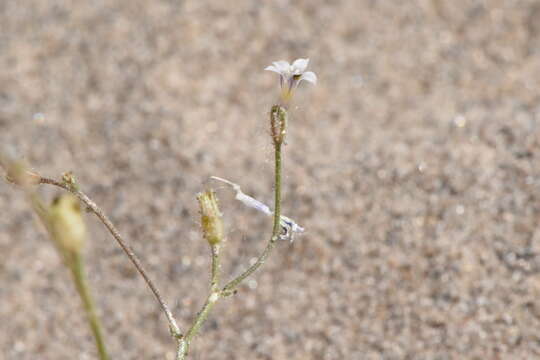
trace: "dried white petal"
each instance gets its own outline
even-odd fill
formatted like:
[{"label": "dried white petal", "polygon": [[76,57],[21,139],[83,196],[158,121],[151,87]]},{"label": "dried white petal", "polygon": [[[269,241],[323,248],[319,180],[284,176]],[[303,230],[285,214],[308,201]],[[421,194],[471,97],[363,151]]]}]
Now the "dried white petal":
[{"label": "dried white petal", "polygon": [[266,214],[267,215],[272,215],[272,212],[268,206],[261,202],[247,195],[240,191],[237,191],[236,197],[235,198],[243,203],[247,206],[255,209]]},{"label": "dried white petal", "polygon": [[[240,201],[245,205],[249,207],[253,208],[269,216],[273,216],[273,213],[268,206],[256,199],[242,192],[240,186],[228,180],[216,176],[212,176],[209,178],[223,182],[231,186],[236,192],[235,198]],[[290,238],[292,243],[294,234],[295,233],[300,233],[304,232],[304,228],[300,226],[294,221],[287,217],[282,215],[280,218],[280,224],[285,230],[286,234],[285,238]]]}]

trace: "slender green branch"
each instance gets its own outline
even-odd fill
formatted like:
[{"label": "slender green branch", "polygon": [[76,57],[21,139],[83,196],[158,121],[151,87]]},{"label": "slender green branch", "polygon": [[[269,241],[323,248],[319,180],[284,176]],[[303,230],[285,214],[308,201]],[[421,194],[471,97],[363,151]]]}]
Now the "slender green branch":
[{"label": "slender green branch", "polygon": [[220,244],[214,244],[212,245],[211,246],[212,257],[211,276],[211,287],[212,291],[216,291],[219,286],[220,270],[220,260],[219,256],[220,248]]},{"label": "slender green branch", "polygon": [[80,254],[76,253],[72,257],[72,261],[69,265],[77,290],[80,296],[95,340],[99,355],[99,360],[108,360],[110,359],[107,353],[102,333],[100,321],[97,315],[92,297],[86,282],[86,280],[82,258]]},{"label": "slender green branch", "polygon": [[255,263],[237,277],[224,286],[223,293],[226,295],[232,294],[237,286],[244,280],[256,271],[259,267],[263,265],[274,247],[276,242],[279,237],[281,229],[280,221],[281,205],[281,143],[275,143],[275,200],[273,224],[273,229],[272,234],[264,250]]},{"label": "slender green branch", "polygon": [[187,346],[184,340],[182,339],[178,339],[177,346],[177,348],[175,360],[183,360],[187,354],[186,351],[187,351],[186,346]]},{"label": "slender green branch", "polygon": [[201,327],[208,317],[210,312],[217,301],[221,296],[219,292],[211,292],[202,308],[196,317],[191,327],[183,338],[178,342],[177,355],[177,360],[181,360],[185,359],[189,351],[189,347],[194,336],[197,334]]},{"label": "slender green branch", "polygon": [[274,214],[273,229],[271,241],[275,242],[279,236],[281,229],[280,223],[281,215],[281,174],[282,170],[281,159],[281,143],[275,143],[275,185]]},{"label": "slender green branch", "polygon": [[185,359],[188,354],[190,345],[193,338],[199,331],[201,327],[204,323],[208,317],[210,312],[214,306],[217,301],[222,297],[221,292],[216,292],[212,291],[206,300],[204,305],[197,315],[192,325],[184,337],[180,340],[177,353],[177,360],[181,360]]},{"label": "slender green branch", "polygon": [[202,309],[197,315],[193,324],[184,337],[184,340],[189,344],[193,337],[196,335],[207,318],[211,310],[216,302],[220,297],[219,292],[211,292],[206,301]]},{"label": "slender green branch", "polygon": [[170,330],[173,336],[178,338],[180,335],[180,330],[172,313],[164,301],[159,291],[153,282],[149,277],[141,262],[130,246],[125,241],[116,228],[102,210],[84,193],[76,187],[53,179],[42,177],[40,175],[39,183],[54,185],[70,192],[79,198],[101,221],[106,227],[126,254],[145,281],[153,293],[165,314],[168,321]]}]

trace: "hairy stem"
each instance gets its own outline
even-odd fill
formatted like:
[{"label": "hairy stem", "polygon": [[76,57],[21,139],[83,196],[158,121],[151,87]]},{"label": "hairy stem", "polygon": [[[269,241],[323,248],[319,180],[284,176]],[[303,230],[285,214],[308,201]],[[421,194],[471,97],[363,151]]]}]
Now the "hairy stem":
[{"label": "hairy stem", "polygon": [[177,353],[177,360],[181,360],[185,359],[188,354],[190,345],[193,338],[199,331],[201,327],[208,317],[210,312],[214,306],[215,303],[219,300],[221,296],[221,292],[216,292],[212,291],[206,300],[204,305],[197,315],[192,325],[184,337],[180,340]]},{"label": "hairy stem", "polygon": [[72,186],[68,186],[67,184],[48,178],[40,177],[40,184],[50,184],[64,189],[72,193],[80,199],[101,221],[106,227],[126,254],[149,287],[160,305],[167,318],[171,332],[174,337],[180,337],[180,331],[175,319],[162,297],[159,291],[151,279],[150,279],[141,262],[130,246],[125,241],[113,224],[101,209],[84,193],[80,190]]},{"label": "hairy stem", "polygon": [[186,358],[192,338],[196,335],[207,318],[215,303],[222,297],[222,293],[219,289],[220,258],[219,259],[220,243],[210,244],[212,256],[211,275],[211,290],[202,308],[196,316],[192,325],[185,335],[178,341],[176,360],[182,360]]},{"label": "hairy stem", "polygon": [[213,244],[215,245],[211,245],[212,258],[211,275],[211,287],[212,291],[216,291],[219,286],[220,259],[219,257],[220,245],[218,244]]},{"label": "hairy stem", "polygon": [[229,282],[223,289],[223,293],[227,295],[232,293],[239,284],[256,271],[259,267],[263,265],[274,247],[277,240],[280,234],[281,228],[280,222],[281,204],[281,144],[276,142],[275,147],[275,192],[273,226],[272,234],[268,242],[266,247],[257,260],[257,261],[241,274]]}]

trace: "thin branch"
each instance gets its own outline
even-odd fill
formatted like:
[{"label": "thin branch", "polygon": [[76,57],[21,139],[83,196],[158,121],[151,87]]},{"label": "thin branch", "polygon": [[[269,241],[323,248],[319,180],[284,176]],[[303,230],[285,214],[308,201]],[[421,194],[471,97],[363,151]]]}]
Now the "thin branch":
[{"label": "thin branch", "polygon": [[172,335],[177,338],[181,336],[180,330],[172,313],[164,301],[159,291],[152,280],[149,277],[141,262],[130,246],[126,242],[109,219],[99,207],[83,192],[74,186],[52,179],[40,176],[39,183],[54,185],[70,192],[79,198],[101,221],[106,227],[126,254],[150,288],[161,307],[167,318]]},{"label": "thin branch", "polygon": [[237,286],[244,280],[257,270],[261,266],[264,264],[280,235],[281,227],[280,223],[281,215],[280,217],[281,209],[281,144],[277,143],[275,147],[275,204],[273,226],[272,234],[268,242],[266,247],[255,263],[237,277],[226,284],[222,291],[226,295],[232,294]]},{"label": "thin branch", "polygon": [[214,305],[220,297],[220,294],[217,292],[211,292],[205,302],[204,306],[198,314],[194,322],[191,327],[186,334],[184,338],[187,343],[189,344],[191,340],[198,332],[202,325],[205,321]]},{"label": "thin branch", "polygon": [[219,259],[220,244],[214,244],[212,245],[211,246],[212,257],[211,276],[211,287],[212,291],[216,291],[219,286],[220,258]]},{"label": "thin branch", "polygon": [[78,254],[74,254],[72,263],[69,266],[78,292],[81,298],[96,344],[100,360],[109,360],[110,358],[107,353],[103,336],[101,324],[97,315],[92,297],[89,289],[86,283],[86,277],[84,273],[84,267],[81,255],[77,253]]}]

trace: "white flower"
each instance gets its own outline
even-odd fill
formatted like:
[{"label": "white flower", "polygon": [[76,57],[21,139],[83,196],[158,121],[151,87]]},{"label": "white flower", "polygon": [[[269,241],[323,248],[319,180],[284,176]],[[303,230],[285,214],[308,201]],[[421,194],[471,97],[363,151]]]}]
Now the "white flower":
[{"label": "white flower", "polygon": [[291,92],[297,87],[301,80],[305,80],[314,84],[317,82],[317,77],[315,73],[310,71],[305,71],[309,63],[309,59],[303,59],[301,58],[296,60],[291,64],[288,62],[283,60],[274,62],[269,66],[264,69],[266,70],[278,73],[280,76],[280,84],[287,97],[291,97]]}]

